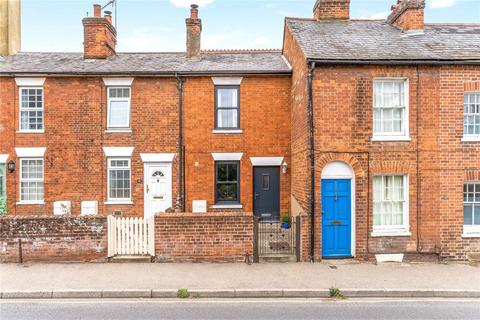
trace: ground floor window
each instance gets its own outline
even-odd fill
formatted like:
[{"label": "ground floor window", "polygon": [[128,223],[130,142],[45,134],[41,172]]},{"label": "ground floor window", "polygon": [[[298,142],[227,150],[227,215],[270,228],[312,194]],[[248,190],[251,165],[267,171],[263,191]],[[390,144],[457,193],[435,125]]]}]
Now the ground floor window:
[{"label": "ground floor window", "polygon": [[0,163],[0,215],[5,214],[6,212],[6,167],[4,163]]},{"label": "ground floor window", "polygon": [[20,159],[20,202],[42,202],[44,199],[44,163],[43,159],[39,158],[30,158],[26,159]]},{"label": "ground floor window", "polygon": [[230,162],[224,161],[217,161],[215,164],[215,203],[239,203],[240,184],[239,173],[239,162],[237,161]]},{"label": "ground floor window", "polygon": [[116,201],[131,201],[131,173],[130,158],[108,158],[108,199]]},{"label": "ground floor window", "polygon": [[374,231],[380,231],[402,230],[407,231],[408,227],[408,204],[407,200],[408,194],[407,176],[403,175],[385,175],[381,176],[375,176],[373,179],[373,227]]},{"label": "ground floor window", "polygon": [[464,199],[464,204],[463,208],[464,216],[464,233],[480,233],[480,182],[470,182],[464,184],[464,193],[463,191]]}]

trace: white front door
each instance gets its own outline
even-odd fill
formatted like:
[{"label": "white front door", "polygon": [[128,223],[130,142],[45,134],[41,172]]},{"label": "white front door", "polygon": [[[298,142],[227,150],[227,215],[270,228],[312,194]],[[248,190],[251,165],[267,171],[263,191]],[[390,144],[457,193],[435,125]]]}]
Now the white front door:
[{"label": "white front door", "polygon": [[144,168],[145,178],[144,176],[145,194],[144,214],[145,218],[152,216],[156,213],[163,212],[172,206],[172,176],[171,163],[146,163]]}]

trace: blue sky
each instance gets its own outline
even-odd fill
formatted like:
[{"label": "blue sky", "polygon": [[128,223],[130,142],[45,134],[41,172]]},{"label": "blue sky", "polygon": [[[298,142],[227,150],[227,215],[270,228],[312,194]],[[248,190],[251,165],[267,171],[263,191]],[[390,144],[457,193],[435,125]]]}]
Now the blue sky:
[{"label": "blue sky", "polygon": [[[189,13],[189,5],[193,2],[200,4],[200,16],[203,20],[202,49],[281,48],[284,16],[311,17],[314,0],[131,0],[118,0],[118,38],[117,51],[184,51],[185,43],[185,19]],[[105,4],[109,0],[22,0],[22,51],[82,51],[83,31],[81,20],[88,10],[91,16],[93,3]],[[427,0],[426,11],[426,22],[436,22],[480,22],[480,0]],[[389,14],[390,6],[397,0],[351,0],[351,18],[382,18]]]}]

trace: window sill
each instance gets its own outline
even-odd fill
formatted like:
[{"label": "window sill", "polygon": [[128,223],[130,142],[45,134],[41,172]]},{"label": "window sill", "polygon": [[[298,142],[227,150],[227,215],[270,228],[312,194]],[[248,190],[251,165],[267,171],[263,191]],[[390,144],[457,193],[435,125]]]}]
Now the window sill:
[{"label": "window sill", "polygon": [[213,132],[211,133],[216,134],[241,134],[243,133],[243,129],[226,130],[222,129],[215,129],[211,131]]},{"label": "window sill", "polygon": [[17,204],[15,205],[45,205],[45,202],[43,201],[20,201],[15,203]]},{"label": "window sill", "polygon": [[463,238],[480,238],[480,230],[479,232],[475,232],[467,233],[464,232],[461,236]]},{"label": "window sill", "polygon": [[45,132],[45,130],[17,130],[16,133],[23,134],[44,134]]},{"label": "window sill", "polygon": [[371,141],[377,142],[375,141],[384,142],[398,142],[396,141],[403,142],[407,142],[412,140],[412,138],[408,136],[373,136],[371,139]]},{"label": "window sill", "polygon": [[133,201],[117,201],[112,200],[104,202],[105,205],[132,205],[134,204]]},{"label": "window sill", "polygon": [[370,233],[371,238],[372,237],[403,237],[410,236],[412,235],[410,231],[404,230],[375,230]]},{"label": "window sill", "polygon": [[461,140],[463,142],[480,142],[480,135],[464,135]]},{"label": "window sill", "polygon": [[243,207],[243,205],[239,204],[215,204],[217,205],[212,205],[212,208],[215,209],[242,209]]},{"label": "window sill", "polygon": [[103,132],[108,133],[132,133],[132,130],[130,129],[117,129],[119,130],[113,129],[108,129]]}]

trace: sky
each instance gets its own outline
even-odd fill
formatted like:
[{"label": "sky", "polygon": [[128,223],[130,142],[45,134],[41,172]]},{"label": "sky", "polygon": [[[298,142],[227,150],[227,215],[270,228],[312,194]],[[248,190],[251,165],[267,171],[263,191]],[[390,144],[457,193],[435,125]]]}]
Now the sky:
[{"label": "sky", "polygon": [[[200,5],[199,14],[203,24],[202,37],[202,49],[247,49],[282,48],[284,16],[312,18],[312,10],[315,0],[117,0],[117,52],[185,51],[185,19],[189,14],[189,7],[192,2]],[[94,3],[106,4],[109,0],[22,0],[22,51],[58,51],[79,52],[83,51],[83,27],[81,21],[88,11],[91,17]],[[480,0],[426,0],[425,19],[427,23],[480,23]],[[383,19],[389,14],[390,6],[397,0],[351,0],[351,18],[370,19]]]}]

